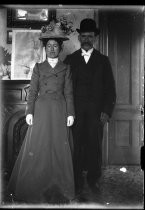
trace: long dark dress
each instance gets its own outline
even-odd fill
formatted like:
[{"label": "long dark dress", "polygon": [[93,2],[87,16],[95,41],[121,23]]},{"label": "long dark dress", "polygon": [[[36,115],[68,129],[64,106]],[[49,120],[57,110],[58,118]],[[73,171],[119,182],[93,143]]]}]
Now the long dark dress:
[{"label": "long dark dress", "polygon": [[67,116],[74,115],[73,98],[71,76],[69,66],[64,64],[59,60],[55,67],[53,69],[46,60],[43,63],[35,65],[32,75],[26,113],[27,114],[34,114],[33,126],[29,126],[23,143],[14,167],[8,186],[8,191],[13,194],[16,201],[19,201],[31,203],[39,203],[60,202],[70,200],[74,197],[74,182],[72,160],[72,143],[71,139],[72,137],[70,128],[66,124],[67,120]]}]

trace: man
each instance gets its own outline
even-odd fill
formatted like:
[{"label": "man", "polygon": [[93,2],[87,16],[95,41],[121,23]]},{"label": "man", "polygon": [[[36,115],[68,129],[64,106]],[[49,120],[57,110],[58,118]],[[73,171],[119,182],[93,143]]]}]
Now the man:
[{"label": "man", "polygon": [[112,114],[116,99],[115,84],[111,67],[109,60],[107,56],[103,55],[93,47],[96,37],[99,33],[99,29],[96,28],[96,24],[94,20],[90,19],[83,19],[80,25],[80,29],[76,29],[79,34],[78,38],[80,42],[81,48],[70,55],[66,56],[65,63],[69,64],[72,72],[73,86],[74,95],[75,111],[75,122],[73,127],[74,149],[74,173],[75,181],[76,193],[80,193],[83,188],[84,183],[83,172],[84,170],[87,171],[87,181],[90,188],[95,193],[98,189],[98,184],[101,176],[102,154],[102,150],[103,128],[104,124],[108,121]]}]

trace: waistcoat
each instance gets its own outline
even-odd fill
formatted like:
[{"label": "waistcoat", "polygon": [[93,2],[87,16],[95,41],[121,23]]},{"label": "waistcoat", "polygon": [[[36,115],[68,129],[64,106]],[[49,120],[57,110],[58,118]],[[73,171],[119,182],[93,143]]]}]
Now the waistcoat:
[{"label": "waistcoat", "polygon": [[83,60],[84,58],[82,57],[81,61],[78,66],[77,71],[78,71],[77,73],[77,77],[76,88],[75,95],[78,99],[78,97],[85,100],[89,100],[91,96],[90,97],[91,91],[91,87],[93,76],[93,69],[90,62],[90,58],[89,60],[87,64],[86,64],[84,60]]}]

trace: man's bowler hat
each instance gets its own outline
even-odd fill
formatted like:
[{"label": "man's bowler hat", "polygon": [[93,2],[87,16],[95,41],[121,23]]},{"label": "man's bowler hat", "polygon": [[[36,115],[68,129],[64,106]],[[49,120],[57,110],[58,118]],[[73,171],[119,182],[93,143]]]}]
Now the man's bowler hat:
[{"label": "man's bowler hat", "polygon": [[93,19],[87,18],[85,19],[83,19],[80,24],[80,29],[76,29],[78,33],[85,32],[95,32],[95,33],[97,36],[100,32],[99,28],[96,27],[96,23]]}]

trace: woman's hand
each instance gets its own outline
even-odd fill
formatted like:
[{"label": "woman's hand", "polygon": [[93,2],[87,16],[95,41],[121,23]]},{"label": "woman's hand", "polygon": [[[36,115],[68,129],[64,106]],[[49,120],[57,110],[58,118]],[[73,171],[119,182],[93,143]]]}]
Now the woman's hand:
[{"label": "woman's hand", "polygon": [[32,114],[28,114],[26,117],[26,121],[28,125],[32,125],[33,123],[33,115]]},{"label": "woman's hand", "polygon": [[74,117],[72,116],[68,116],[67,119],[67,126],[72,126],[74,122]]}]

